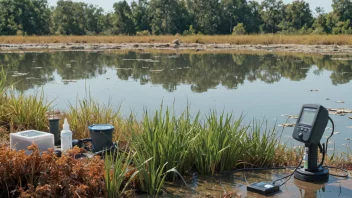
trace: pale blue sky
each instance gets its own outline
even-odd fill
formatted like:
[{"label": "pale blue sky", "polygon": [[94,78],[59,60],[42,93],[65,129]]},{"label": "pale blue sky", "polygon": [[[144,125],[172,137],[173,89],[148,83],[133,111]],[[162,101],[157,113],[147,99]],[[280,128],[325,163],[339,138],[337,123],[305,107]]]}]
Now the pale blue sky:
[{"label": "pale blue sky", "polygon": [[[106,11],[110,11],[112,10],[112,6],[114,3],[120,1],[118,0],[72,0],[75,1],[79,1],[88,3],[100,6],[101,7]],[[332,0],[306,0],[310,5],[312,10],[314,11],[317,6],[319,6],[323,7],[326,12],[330,12],[332,10],[331,6],[332,2]],[[55,6],[57,1],[58,0],[48,0],[48,1],[51,6]],[[292,2],[294,0],[282,0],[286,3]],[[132,2],[134,0],[127,0],[128,2]],[[263,0],[256,0],[260,2]]]}]

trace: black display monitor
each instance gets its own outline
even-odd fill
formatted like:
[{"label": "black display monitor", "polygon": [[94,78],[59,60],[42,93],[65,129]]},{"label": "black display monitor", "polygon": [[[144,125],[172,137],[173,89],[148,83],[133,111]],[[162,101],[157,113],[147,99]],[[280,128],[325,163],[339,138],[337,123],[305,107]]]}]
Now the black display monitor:
[{"label": "black display monitor", "polygon": [[309,144],[319,144],[323,134],[327,125],[329,116],[328,111],[327,109],[320,105],[310,104],[307,104],[303,105],[298,119],[293,133],[293,138],[297,140],[298,141]]}]

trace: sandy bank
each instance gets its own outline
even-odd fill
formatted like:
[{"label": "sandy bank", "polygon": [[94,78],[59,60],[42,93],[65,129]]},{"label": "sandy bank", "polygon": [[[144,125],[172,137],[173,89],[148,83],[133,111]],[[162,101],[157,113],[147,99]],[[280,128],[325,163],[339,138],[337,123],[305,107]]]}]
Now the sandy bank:
[{"label": "sandy bank", "polygon": [[4,53],[32,51],[82,51],[101,52],[113,50],[147,50],[151,49],[180,51],[178,50],[194,50],[195,52],[204,51],[214,52],[215,51],[262,51],[270,53],[280,52],[295,53],[305,53],[310,54],[310,53],[326,55],[333,55],[352,54],[352,45],[308,45],[286,44],[264,45],[246,45],[224,44],[200,44],[196,43],[186,44],[180,43],[182,44],[156,43],[136,43],[114,44],[93,44],[59,43],[39,44],[33,43],[35,44],[0,44],[0,53]]}]

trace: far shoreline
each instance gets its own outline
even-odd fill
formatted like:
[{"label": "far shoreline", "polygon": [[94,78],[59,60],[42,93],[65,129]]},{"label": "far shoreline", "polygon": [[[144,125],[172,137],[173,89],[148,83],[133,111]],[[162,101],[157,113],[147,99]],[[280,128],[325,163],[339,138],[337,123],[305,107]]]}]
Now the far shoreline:
[{"label": "far shoreline", "polygon": [[119,43],[115,44],[109,43],[38,43],[8,44],[0,43],[0,53],[9,53],[44,52],[67,51],[84,51],[94,53],[114,52],[137,51],[143,52],[144,51],[154,51],[164,53],[242,53],[274,53],[303,54],[326,55],[352,55],[352,45],[313,45],[291,44],[267,44],[269,45],[259,44],[254,45],[252,44],[239,45],[235,44],[211,44],[189,43],[182,43],[182,40],[180,44],[166,43]]},{"label": "far shoreline", "polygon": [[56,36],[0,36],[0,53],[23,52],[69,51],[81,51],[98,52],[127,50],[148,51],[154,50],[174,52],[175,51],[203,52],[208,53],[229,51],[229,53],[242,51],[251,52],[278,53],[276,52],[291,53],[320,54],[323,55],[345,55],[352,54],[352,35],[293,35],[271,34],[258,34],[256,35],[215,35],[211,36],[205,35],[192,35],[188,36],[174,35],[164,35],[158,36],[154,35],[138,36],[127,36],[123,35],[113,36],[105,36],[101,35],[93,36],[64,36],[60,35]]}]

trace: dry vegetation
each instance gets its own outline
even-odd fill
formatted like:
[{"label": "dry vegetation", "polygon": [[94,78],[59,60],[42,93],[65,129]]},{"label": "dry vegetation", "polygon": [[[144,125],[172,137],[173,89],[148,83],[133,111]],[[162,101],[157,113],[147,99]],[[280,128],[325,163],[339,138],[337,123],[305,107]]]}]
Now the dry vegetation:
[{"label": "dry vegetation", "polygon": [[55,153],[51,150],[42,154],[41,155],[37,147],[34,145],[28,148],[32,151],[32,155],[26,155],[23,151],[17,152],[12,150],[5,146],[0,147],[0,196],[3,197],[51,197],[103,197],[106,192],[104,177],[104,164],[102,160],[97,157],[90,160],[84,159],[77,160],[74,156],[80,153],[80,149],[76,148],[68,152],[67,155],[60,158],[56,157]]},{"label": "dry vegetation", "polygon": [[291,44],[314,45],[352,45],[352,35],[291,35],[269,34],[262,34],[258,35],[226,35],[206,36],[202,35],[182,36],[177,35],[161,36],[0,36],[0,43],[7,44],[17,44],[40,43],[169,43],[178,38],[182,43],[195,43],[210,44],[215,43],[220,44],[224,43],[239,44]]}]

